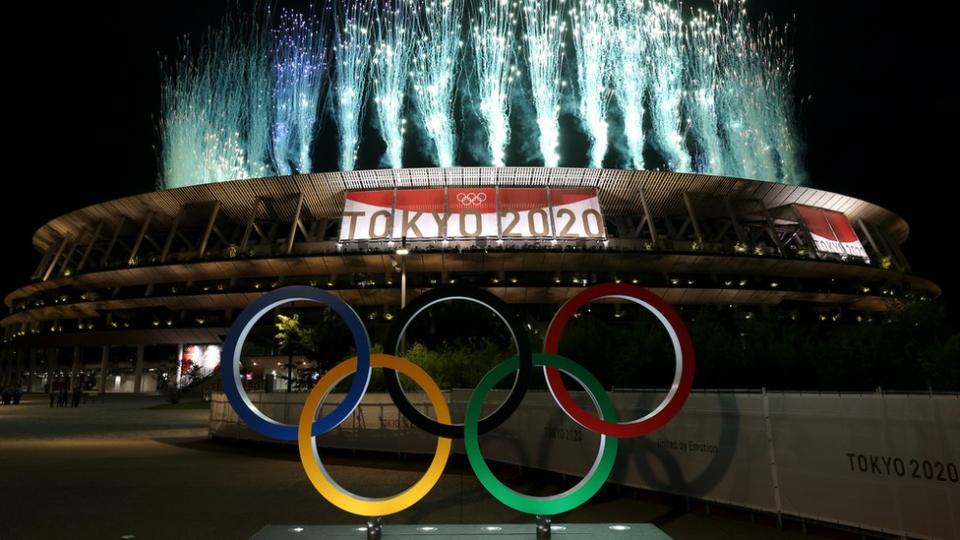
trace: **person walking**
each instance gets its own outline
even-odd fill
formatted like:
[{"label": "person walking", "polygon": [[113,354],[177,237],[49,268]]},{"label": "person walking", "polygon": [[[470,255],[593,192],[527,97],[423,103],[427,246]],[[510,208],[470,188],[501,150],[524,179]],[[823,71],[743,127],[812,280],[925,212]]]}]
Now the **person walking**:
[{"label": "person walking", "polygon": [[51,384],[51,386],[48,391],[49,395],[49,400],[50,408],[54,408],[54,406],[56,399],[56,393],[54,389]]}]

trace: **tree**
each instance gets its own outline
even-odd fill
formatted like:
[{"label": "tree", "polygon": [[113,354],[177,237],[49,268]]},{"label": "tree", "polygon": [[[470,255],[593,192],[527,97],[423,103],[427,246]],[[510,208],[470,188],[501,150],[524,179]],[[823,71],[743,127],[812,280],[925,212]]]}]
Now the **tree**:
[{"label": "tree", "polygon": [[301,325],[298,313],[288,317],[278,313],[276,325],[278,332],[275,336],[280,352],[288,354],[287,373],[287,393],[292,391],[293,354],[308,354],[316,348],[316,334],[314,330],[305,328]]}]

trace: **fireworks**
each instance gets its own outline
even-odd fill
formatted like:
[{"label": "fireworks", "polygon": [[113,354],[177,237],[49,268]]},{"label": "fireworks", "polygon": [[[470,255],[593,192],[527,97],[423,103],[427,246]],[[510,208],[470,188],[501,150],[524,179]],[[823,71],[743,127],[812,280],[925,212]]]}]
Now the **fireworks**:
[{"label": "fireworks", "polygon": [[616,16],[612,6],[607,0],[578,0],[578,6],[573,12],[573,41],[575,46],[579,103],[578,115],[591,142],[589,157],[589,167],[601,167],[608,145],[608,121],[607,116],[611,95],[610,86],[612,85],[615,66],[613,61],[617,52]]},{"label": "fireworks", "polygon": [[723,174],[791,183],[801,183],[805,177],[799,154],[801,145],[795,121],[791,88],[793,70],[791,54],[784,46],[778,31],[765,24],[753,26],[748,23],[745,0],[717,0],[718,25],[720,34],[718,38],[718,58],[720,78],[717,91],[717,110],[724,147]]},{"label": "fireworks", "polygon": [[[271,33],[269,9],[253,17],[228,16],[193,50],[185,45],[181,56],[165,65],[160,132],[163,185],[171,187],[265,175],[313,172],[311,149],[324,113],[324,96],[329,75],[332,96],[329,119],[339,136],[339,169],[355,168],[368,99],[376,106],[371,123],[385,140],[384,166],[402,168],[407,128],[413,125],[425,144],[415,150],[442,167],[456,166],[458,139],[483,141],[472,157],[495,166],[504,166],[511,144],[511,109],[519,103],[513,122],[537,122],[540,154],[548,167],[560,164],[561,117],[566,111],[575,115],[588,142],[588,166],[601,167],[607,154],[635,168],[650,166],[791,183],[804,182],[803,151],[792,92],[793,58],[784,38],[786,30],[765,19],[758,24],[748,21],[746,0],[714,0],[714,9],[685,13],[666,0],[328,0],[323,12],[333,12],[332,38],[328,35],[325,17],[284,10]],[[482,135],[458,133],[456,127],[478,125],[461,115],[477,114]],[[624,144],[609,148],[609,134],[622,125]],[[531,85],[522,91],[515,84],[526,79]],[[573,62],[564,49],[572,43]]]},{"label": "fireworks", "polygon": [[684,64],[684,29],[679,13],[663,1],[651,0],[644,17],[644,30],[647,37],[646,51],[649,63],[648,67],[650,75],[646,78],[650,101],[651,128],[649,138],[652,145],[666,161],[668,169],[676,171],[690,171],[691,159],[685,145],[685,138],[680,109],[684,92],[683,82]]},{"label": "fireworks", "polygon": [[376,17],[377,43],[372,61],[371,74],[374,84],[374,100],[377,106],[377,124],[386,144],[385,164],[392,168],[402,168],[402,154],[406,120],[402,116],[410,63],[414,51],[415,37],[411,24],[411,9],[405,0],[386,0]]},{"label": "fireworks", "polygon": [[453,111],[458,69],[462,55],[461,31],[464,7],[463,0],[426,0],[422,14],[417,20],[420,37],[416,42],[412,73],[413,89],[411,96],[417,120],[434,145],[431,152],[435,163],[442,167],[454,166],[457,139],[454,130],[454,120]]},{"label": "fireworks", "polygon": [[710,174],[723,174],[722,145],[719,134],[719,121],[716,104],[719,81],[717,58],[720,33],[713,15],[701,10],[696,13],[688,26],[686,37],[686,86],[685,105],[689,120],[689,133],[696,146],[693,168],[696,172]]},{"label": "fireworks", "polygon": [[614,80],[614,92],[623,116],[624,133],[627,144],[627,158],[635,169],[644,168],[644,152],[645,137],[643,129],[645,113],[644,99],[649,69],[647,58],[647,38],[644,17],[644,0],[620,0],[617,8],[618,30],[616,36],[618,49],[615,60],[615,69],[619,70]]},{"label": "fireworks", "polygon": [[272,159],[277,172],[285,175],[293,172],[306,173],[312,170],[310,152],[327,71],[326,35],[324,21],[311,14],[304,15],[296,12],[284,11],[281,15],[279,28],[274,32],[275,50],[274,70],[275,77],[273,105]]},{"label": "fireworks", "polygon": [[183,54],[173,63],[164,62],[164,78],[161,101],[161,120],[158,126],[162,141],[160,152],[163,185],[168,188],[268,175],[272,171],[268,165],[269,116],[268,107],[271,76],[268,47],[263,27],[257,17],[245,22],[227,15],[219,29],[208,32],[194,56],[187,40],[182,43]]},{"label": "fireworks", "polygon": [[546,167],[557,167],[560,159],[558,151],[560,130],[559,119],[562,98],[565,85],[561,78],[564,56],[564,43],[567,27],[563,17],[563,0],[528,0],[523,9],[525,17],[525,41],[526,63],[531,84],[532,96],[540,138],[540,150]]},{"label": "fireworks", "polygon": [[503,167],[510,136],[509,114],[511,94],[516,68],[513,64],[515,51],[516,23],[513,5],[509,0],[473,0],[475,7],[474,16],[471,22],[471,46],[477,96],[477,110],[486,132],[491,165]]},{"label": "fireworks", "polygon": [[361,123],[363,119],[367,100],[367,81],[372,49],[370,42],[371,9],[366,0],[335,0],[335,57],[336,63],[333,84],[336,95],[335,104],[335,116],[340,135],[340,152],[339,161],[341,170],[353,170],[359,145]]}]

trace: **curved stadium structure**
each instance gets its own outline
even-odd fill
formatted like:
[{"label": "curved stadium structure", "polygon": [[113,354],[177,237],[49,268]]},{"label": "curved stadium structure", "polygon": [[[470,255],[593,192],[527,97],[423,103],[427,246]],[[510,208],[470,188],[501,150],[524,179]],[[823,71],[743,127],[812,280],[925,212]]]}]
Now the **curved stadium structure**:
[{"label": "curved stadium structure", "polygon": [[673,304],[774,305],[823,317],[851,316],[886,309],[905,299],[938,296],[938,286],[912,274],[899,248],[910,232],[904,220],[882,207],[851,197],[802,186],[682,173],[568,168],[498,168],[396,169],[297,175],[215,183],[141,194],[80,209],[50,221],[35,233],[32,244],[43,255],[30,282],[5,296],[9,312],[2,320],[4,348],[0,383],[19,381],[26,391],[42,391],[50,381],[81,378],[89,391],[150,392],[171,374],[168,359],[211,354],[217,358],[220,344],[236,312],[262,293],[280,285],[307,284],[330,289],[360,310],[370,321],[389,320],[401,302],[401,261],[409,296],[444,282],[480,285],[526,310],[562,302],[582,286],[609,281],[634,282],[651,289]]}]

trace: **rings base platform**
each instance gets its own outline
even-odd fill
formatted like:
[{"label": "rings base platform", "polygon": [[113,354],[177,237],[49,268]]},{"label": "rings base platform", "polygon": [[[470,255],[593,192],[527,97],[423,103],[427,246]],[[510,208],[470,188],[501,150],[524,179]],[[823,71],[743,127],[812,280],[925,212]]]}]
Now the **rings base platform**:
[{"label": "rings base platform", "polygon": [[[495,540],[499,538],[510,540],[533,540],[539,538],[536,523],[524,524],[472,524],[426,525],[383,525],[380,536],[383,540],[396,539],[404,540],[417,538],[441,540],[453,539],[464,540]],[[669,536],[654,525],[642,523],[605,523],[601,524],[552,524],[548,538],[578,540],[628,540],[670,540]],[[273,525],[265,527],[253,536],[251,540],[360,540],[368,538],[367,528],[359,525],[338,525],[334,526],[314,525]]]}]

